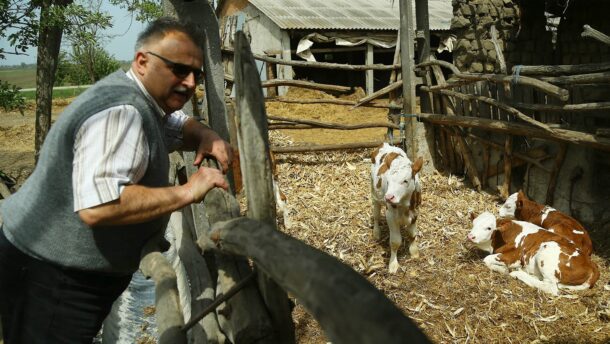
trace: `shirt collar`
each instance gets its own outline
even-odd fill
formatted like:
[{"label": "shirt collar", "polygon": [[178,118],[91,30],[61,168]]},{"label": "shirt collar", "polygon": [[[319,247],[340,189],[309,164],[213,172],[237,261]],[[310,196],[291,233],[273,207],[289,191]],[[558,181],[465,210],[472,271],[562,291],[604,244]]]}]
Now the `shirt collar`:
[{"label": "shirt collar", "polygon": [[136,76],[132,69],[130,68],[126,73],[127,77],[135,81],[139,88],[144,94],[150,102],[152,102],[162,118],[166,116],[165,112],[163,110],[149,93],[141,82]]}]

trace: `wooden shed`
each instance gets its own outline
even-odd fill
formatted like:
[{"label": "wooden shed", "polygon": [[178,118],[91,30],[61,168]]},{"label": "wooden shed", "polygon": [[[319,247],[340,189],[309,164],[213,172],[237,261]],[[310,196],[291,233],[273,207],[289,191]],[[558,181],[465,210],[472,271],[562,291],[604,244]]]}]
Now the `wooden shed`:
[{"label": "wooden shed", "polygon": [[[382,0],[287,0],[279,2],[271,0],[251,0],[245,12],[244,30],[250,35],[252,52],[290,60],[294,59],[325,62],[359,64],[392,64],[399,25],[399,5],[397,1]],[[363,87],[368,94],[386,85],[389,79],[389,71],[349,72],[334,72],[278,66],[276,77],[282,79],[303,79],[323,83]],[[441,42],[447,42],[445,50],[451,50],[450,26],[452,15],[452,7],[451,0],[429,0],[429,10],[432,47],[436,50]]]}]

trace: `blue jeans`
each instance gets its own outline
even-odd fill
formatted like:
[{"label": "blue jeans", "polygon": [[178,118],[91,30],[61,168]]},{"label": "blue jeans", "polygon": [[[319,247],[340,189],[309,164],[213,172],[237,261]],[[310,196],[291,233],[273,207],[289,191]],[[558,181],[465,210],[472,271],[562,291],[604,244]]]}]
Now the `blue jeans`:
[{"label": "blue jeans", "polygon": [[68,343],[90,343],[99,330],[113,303],[127,287],[132,275],[120,276],[68,269],[35,259],[21,252],[8,241],[0,227],[0,310],[5,344]]}]

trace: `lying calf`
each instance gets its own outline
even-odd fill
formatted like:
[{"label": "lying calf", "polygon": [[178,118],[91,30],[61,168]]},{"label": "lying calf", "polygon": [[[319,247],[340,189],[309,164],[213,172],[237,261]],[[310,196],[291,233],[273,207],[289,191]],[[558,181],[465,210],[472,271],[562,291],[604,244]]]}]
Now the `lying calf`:
[{"label": "lying calf", "polygon": [[513,217],[518,220],[526,221],[542,227],[567,239],[572,242],[586,255],[591,255],[592,251],[592,242],[588,233],[582,225],[577,220],[549,206],[543,205],[531,200],[521,191],[520,191],[509,196],[498,212],[500,217]]},{"label": "lying calf", "polygon": [[390,244],[391,254],[389,266],[389,273],[395,273],[398,269],[397,253],[402,241],[400,230],[402,225],[406,225],[411,242],[409,247],[410,257],[418,257],[419,253],[416,240],[417,232],[416,222],[418,214],[418,207],[421,202],[421,187],[418,174],[423,164],[423,158],[418,158],[413,164],[408,158],[405,152],[401,149],[385,143],[372,153],[371,180],[373,215],[374,236],[378,241],[381,237],[379,225],[379,219],[382,205],[386,206],[386,217],[390,233]]},{"label": "lying calf", "polygon": [[490,253],[484,260],[485,264],[492,270],[509,274],[530,286],[557,296],[560,288],[572,290],[581,290],[593,287],[600,275],[596,264],[591,261],[590,256],[581,252],[574,244],[563,237],[528,222],[506,219],[496,219],[494,215],[489,212],[485,212],[473,219],[473,226],[467,238],[481,249]]}]

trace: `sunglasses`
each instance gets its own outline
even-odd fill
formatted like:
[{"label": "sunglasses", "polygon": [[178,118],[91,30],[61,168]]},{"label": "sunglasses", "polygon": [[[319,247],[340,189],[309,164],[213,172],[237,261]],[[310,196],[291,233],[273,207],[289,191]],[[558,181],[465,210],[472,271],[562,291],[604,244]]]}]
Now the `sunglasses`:
[{"label": "sunglasses", "polygon": [[160,59],[165,63],[168,68],[170,68],[174,75],[180,78],[184,78],[188,77],[192,72],[196,82],[199,83],[201,82],[203,73],[201,69],[194,68],[190,66],[172,61],[162,56],[152,52],[148,51],[146,53],[154,56]]}]

